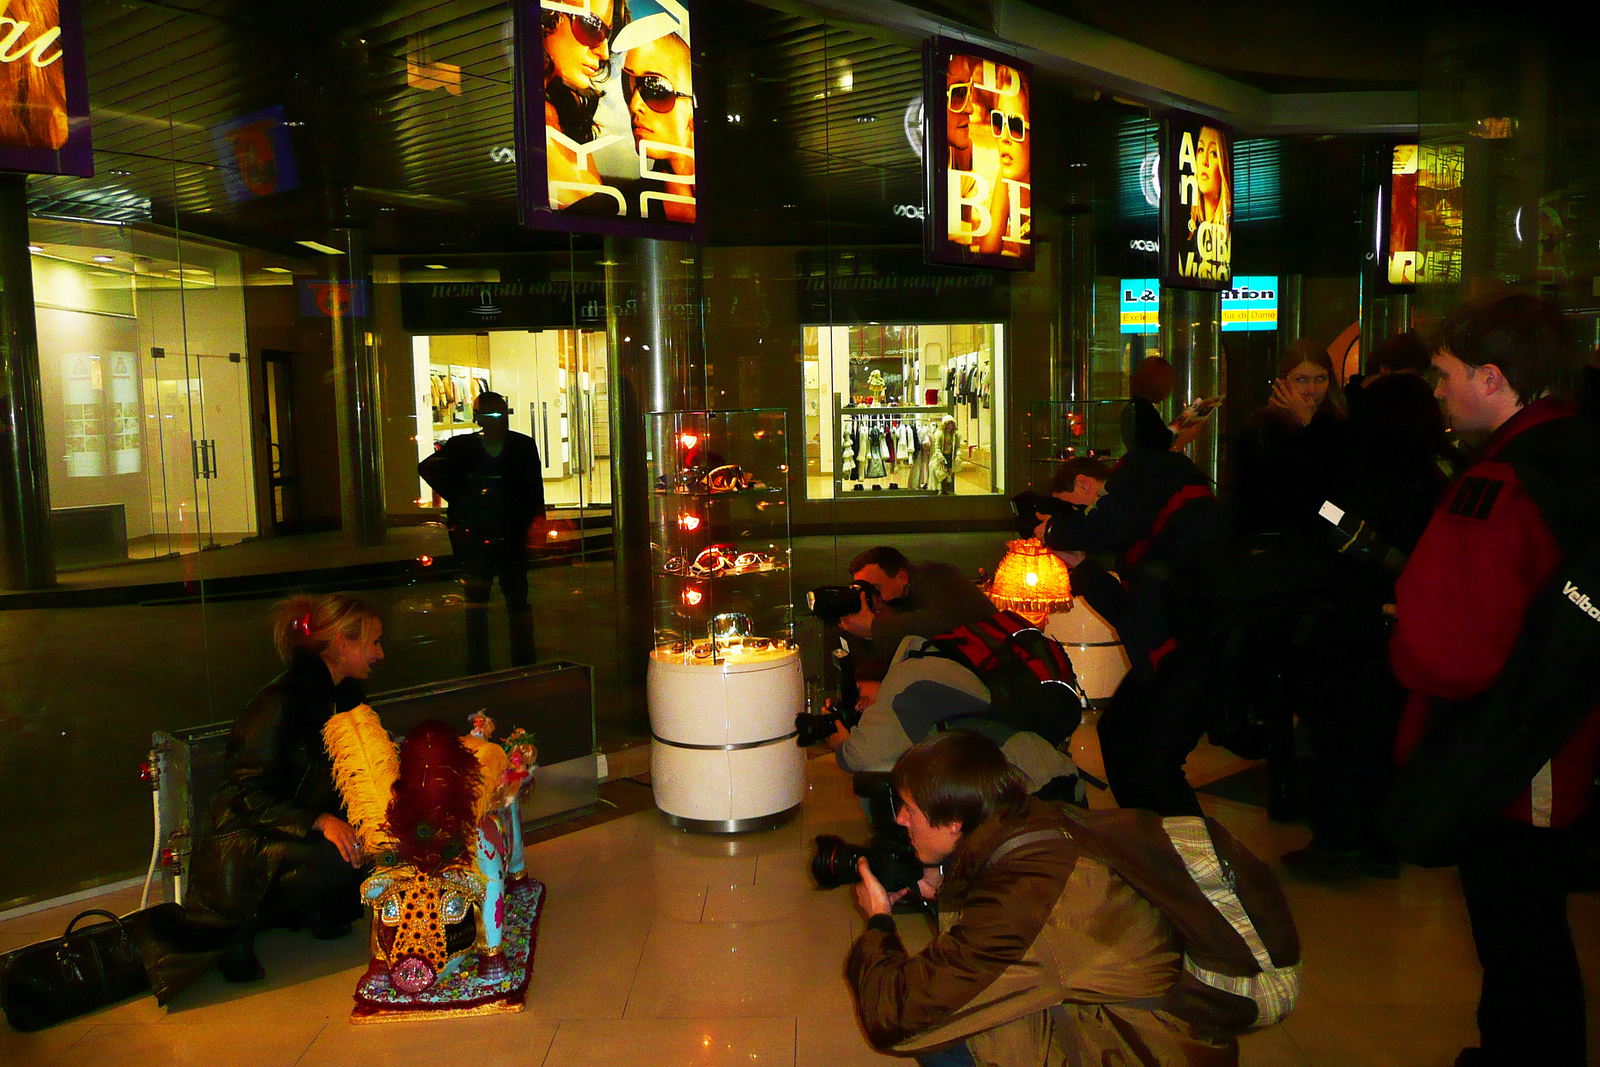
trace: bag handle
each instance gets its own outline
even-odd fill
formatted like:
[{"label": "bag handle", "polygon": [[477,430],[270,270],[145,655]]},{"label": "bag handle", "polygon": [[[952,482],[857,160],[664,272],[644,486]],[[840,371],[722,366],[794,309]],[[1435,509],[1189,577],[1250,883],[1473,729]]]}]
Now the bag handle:
[{"label": "bag handle", "polygon": [[88,916],[102,916],[116,925],[125,939],[129,934],[122,919],[111,912],[101,909],[90,909],[81,912],[71,920],[62,938],[70,937],[78,923]]}]

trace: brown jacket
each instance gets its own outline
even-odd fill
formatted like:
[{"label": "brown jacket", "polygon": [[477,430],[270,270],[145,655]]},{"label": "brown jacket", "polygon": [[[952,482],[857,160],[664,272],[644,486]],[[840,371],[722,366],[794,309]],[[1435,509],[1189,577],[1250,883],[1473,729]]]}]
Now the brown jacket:
[{"label": "brown jacket", "polygon": [[1108,867],[1065,836],[1022,844],[989,864],[990,857],[1006,840],[1036,831],[1072,827],[1054,806],[1031,799],[1019,818],[987,820],[963,839],[948,861],[939,897],[942,932],[923,953],[910,957],[888,920],[875,919],[855,945],[845,966],[864,1029],[875,1048],[905,1053],[923,1052],[965,1038],[978,1063],[1009,1067],[1049,1067],[1103,1063],[1232,1067],[1239,1061],[1236,1041],[1208,1041],[1171,1014],[1118,1003],[1158,997],[1176,982],[1182,969],[1182,945],[1167,920]]}]

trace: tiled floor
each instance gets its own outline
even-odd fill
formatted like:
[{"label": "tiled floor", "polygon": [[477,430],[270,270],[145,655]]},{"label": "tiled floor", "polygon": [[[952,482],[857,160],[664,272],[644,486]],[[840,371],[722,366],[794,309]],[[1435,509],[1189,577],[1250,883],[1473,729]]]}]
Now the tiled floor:
[{"label": "tiled floor", "polygon": [[[811,761],[808,799],[800,819],[774,832],[735,838],[684,835],[648,811],[531,845],[527,865],[550,888],[527,1009],[519,1015],[434,1023],[352,1026],[346,1021],[351,992],[365,962],[363,937],[325,944],[281,932],[263,938],[260,950],[269,978],[258,986],[232,987],[210,978],[164,1013],[147,997],[33,1036],[0,1029],[0,1065],[264,1067],[340,1067],[350,1065],[529,1067],[712,1065],[831,1067],[898,1062],[872,1053],[858,1032],[840,971],[844,955],[860,925],[847,891],[816,891],[807,875],[808,844],[817,833],[836,832],[859,841],[865,829],[845,776],[826,758]],[[1472,1014],[1478,976],[1454,873],[1408,869],[1398,882],[1363,880],[1333,887],[1287,882],[1305,946],[1305,990],[1288,1022],[1243,1041],[1246,1066],[1443,1067],[1474,1037]],[[1274,825],[1257,807],[1207,798],[1207,806],[1259,855],[1274,856],[1305,841],[1304,829]],[[0,923],[0,951],[58,932],[74,907]],[[1600,959],[1600,901],[1574,898],[1573,917],[1586,963]],[[1207,779],[1230,769],[1227,758],[1211,751],[1192,761],[1192,771]],[[117,911],[134,907],[137,894],[122,893],[102,902]],[[920,945],[926,936],[913,920],[901,920]]]}]

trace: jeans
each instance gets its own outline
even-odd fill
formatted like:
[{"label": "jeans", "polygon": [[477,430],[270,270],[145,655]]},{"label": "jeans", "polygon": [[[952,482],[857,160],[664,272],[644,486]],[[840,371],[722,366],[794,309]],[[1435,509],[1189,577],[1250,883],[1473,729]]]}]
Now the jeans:
[{"label": "jeans", "polygon": [[964,1040],[955,1044],[936,1051],[917,1055],[915,1058],[920,1067],[976,1067],[976,1060]]}]

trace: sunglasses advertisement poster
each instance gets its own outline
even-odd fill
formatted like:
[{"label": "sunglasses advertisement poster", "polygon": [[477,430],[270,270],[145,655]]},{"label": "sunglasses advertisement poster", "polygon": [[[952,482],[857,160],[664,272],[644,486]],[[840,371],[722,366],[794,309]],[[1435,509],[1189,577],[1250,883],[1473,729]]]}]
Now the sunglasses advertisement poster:
[{"label": "sunglasses advertisement poster", "polygon": [[1231,288],[1231,225],[1233,210],[1232,130],[1210,118],[1176,111],[1165,119],[1161,161],[1164,183],[1162,196],[1164,281],[1175,288],[1220,291]]},{"label": "sunglasses advertisement poster", "polygon": [[0,169],[32,173],[93,177],[93,166],[86,70],[78,0],[12,0],[0,6],[0,91]]},{"label": "sunglasses advertisement poster", "polygon": [[695,129],[697,104],[691,9],[679,0],[516,0],[516,147],[520,206],[524,224],[537,228],[690,241],[698,240]]},{"label": "sunglasses advertisement poster", "polygon": [[1031,237],[1031,156],[1034,130],[1030,107],[1031,68],[1012,57],[957,41],[938,38],[925,42],[924,170],[927,185],[924,229],[925,257],[931,263],[1017,270],[1033,270],[1034,252]]}]

